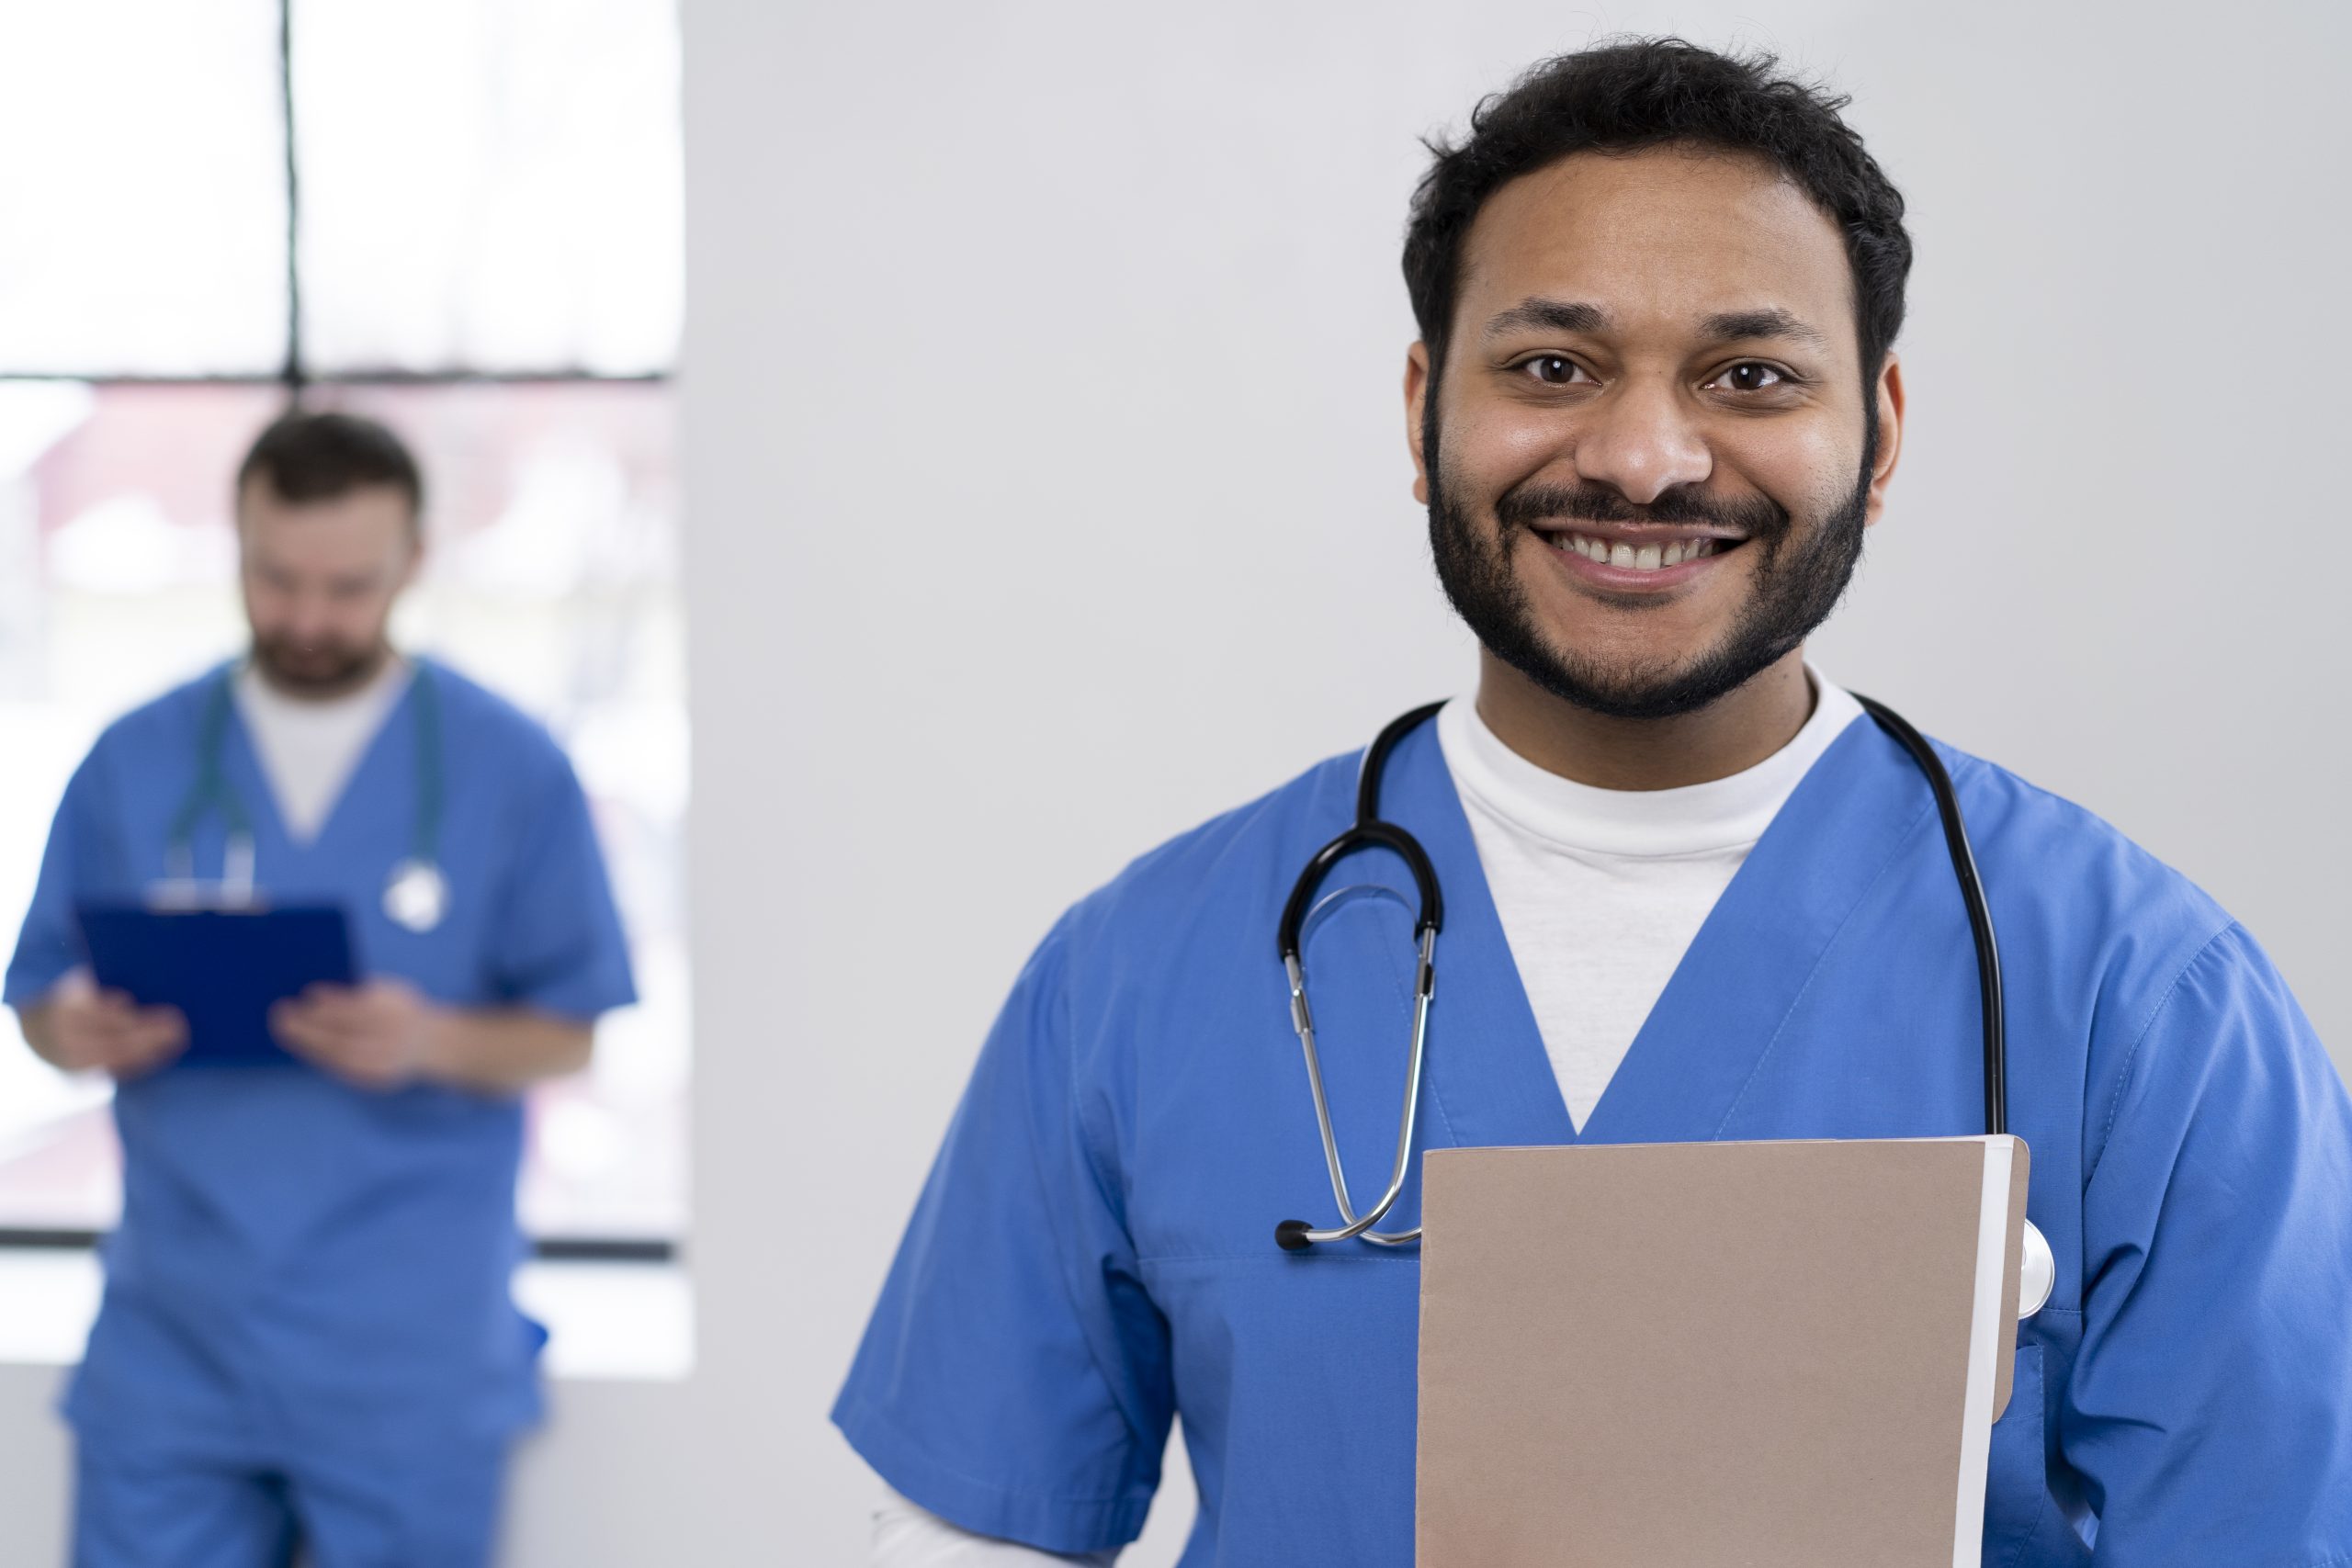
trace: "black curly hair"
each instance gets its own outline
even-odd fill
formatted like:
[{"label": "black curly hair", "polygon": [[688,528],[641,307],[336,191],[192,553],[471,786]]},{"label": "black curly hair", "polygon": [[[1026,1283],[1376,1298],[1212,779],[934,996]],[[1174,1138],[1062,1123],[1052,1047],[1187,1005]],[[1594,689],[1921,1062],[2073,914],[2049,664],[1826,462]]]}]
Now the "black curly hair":
[{"label": "black curly hair", "polygon": [[1783,74],[1770,53],[1720,53],[1673,36],[1614,40],[1543,62],[1476,107],[1466,141],[1428,142],[1434,160],[1414,193],[1402,266],[1419,329],[1430,355],[1432,378],[1442,367],[1460,279],[1463,243],[1480,209],[1503,185],[1581,151],[1624,152],[1678,142],[1761,158],[1807,194],[1843,232],[1852,276],[1865,401],[1901,326],[1913,248],[1904,226],[1905,200],[1839,113],[1851,100]]}]

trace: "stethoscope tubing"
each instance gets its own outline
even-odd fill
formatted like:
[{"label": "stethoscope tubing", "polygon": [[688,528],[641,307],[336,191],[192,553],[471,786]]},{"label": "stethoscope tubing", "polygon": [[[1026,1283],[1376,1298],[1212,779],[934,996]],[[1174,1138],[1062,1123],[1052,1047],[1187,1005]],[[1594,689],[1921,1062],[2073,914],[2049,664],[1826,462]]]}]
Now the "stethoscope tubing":
[{"label": "stethoscope tubing", "polygon": [[[233,705],[233,667],[220,673],[207,697],[198,729],[197,775],[175,814],[165,842],[166,874],[170,879],[193,884],[193,833],[209,809],[220,815],[224,831],[223,887],[251,893],[254,862],[252,818],[228,779],[223,762]],[[416,810],[412,825],[409,854],[403,863],[437,871],[444,804],[442,735],[437,688],[426,662],[413,662],[409,694],[414,729]]]},{"label": "stethoscope tubing", "polygon": [[[1443,706],[1440,701],[1414,708],[1386,725],[1365,752],[1359,768],[1355,821],[1318,850],[1295,884],[1278,927],[1278,947],[1289,983],[1292,1021],[1305,1056],[1329,1175],[1343,1222],[1342,1226],[1318,1230],[1298,1220],[1284,1220],[1276,1226],[1276,1243],[1288,1252],[1359,1236],[1382,1247],[1401,1247],[1419,1240],[1420,1231],[1384,1232],[1373,1230],[1401,1194],[1408,1180],[1435,976],[1433,948],[1443,919],[1442,893],[1433,864],[1412,833],[1378,817],[1378,791],[1389,754],[1404,736]],[[1330,867],[1346,855],[1366,847],[1387,848],[1404,860],[1417,889],[1415,1011],[1399,1139],[1388,1182],[1379,1200],[1361,1217],[1354,1211],[1329,1114],[1306,987],[1301,942],[1313,897]]]},{"label": "stethoscope tubing", "polygon": [[1949,771],[1926,738],[1891,707],[1874,699],[1853,694],[1866,713],[1911,754],[1930,785],[1968,919],[1978,967],[1985,1131],[1988,1135],[2004,1135],[2007,1129],[2006,1064],[2005,992],[1997,940],[1967,829]]},{"label": "stethoscope tubing", "polygon": [[[1411,832],[1379,817],[1377,795],[1389,754],[1405,735],[1442,708],[1442,702],[1418,706],[1385,726],[1359,763],[1355,821],[1315,852],[1295,884],[1278,925],[1278,948],[1289,987],[1289,1011],[1306,1062],[1327,1169],[1343,1224],[1320,1230],[1296,1219],[1278,1223],[1275,1240],[1287,1252],[1360,1236],[1379,1246],[1400,1247],[1419,1239],[1420,1229],[1384,1233],[1372,1228],[1390,1211],[1407,1183],[1426,1053],[1429,1013],[1434,989],[1434,944],[1443,919],[1442,891],[1433,864]],[[1337,862],[1360,849],[1386,848],[1403,859],[1418,890],[1415,1011],[1399,1137],[1389,1179],[1379,1199],[1361,1214],[1354,1210],[1328,1102],[1306,987],[1301,944],[1306,919],[1319,885]],[[1910,754],[1930,785],[1968,919],[1978,967],[1985,1131],[1994,1137],[2007,1133],[2005,998],[1997,941],[1966,826],[1949,772],[1925,736],[1886,705],[1856,694],[1856,700],[1875,723]],[[2029,1224],[2028,1247],[2047,1246]]]},{"label": "stethoscope tubing", "polygon": [[1399,1247],[1419,1239],[1419,1229],[1387,1234],[1371,1229],[1396,1201],[1408,1179],[1426,1047],[1429,1011],[1433,996],[1435,926],[1424,925],[1420,931],[1412,1032],[1403,1109],[1400,1113],[1398,1145],[1387,1187],[1370,1211],[1360,1218],[1354,1213],[1324,1089],[1311,1016],[1306,999],[1303,971],[1295,953],[1285,954],[1284,963],[1292,988],[1294,1021],[1307,1062],[1309,1081],[1334,1195],[1344,1223],[1340,1228],[1317,1231],[1298,1221],[1283,1221],[1277,1226],[1277,1242],[1286,1250],[1301,1250],[1309,1245],[1350,1239],[1357,1235],[1380,1246]]}]

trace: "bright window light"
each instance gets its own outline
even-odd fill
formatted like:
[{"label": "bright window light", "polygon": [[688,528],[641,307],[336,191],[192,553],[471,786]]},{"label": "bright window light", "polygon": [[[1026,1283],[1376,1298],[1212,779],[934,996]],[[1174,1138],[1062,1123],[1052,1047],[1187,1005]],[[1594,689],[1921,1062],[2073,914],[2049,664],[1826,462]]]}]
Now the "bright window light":
[{"label": "bright window light", "polygon": [[[243,648],[229,487],[246,444],[285,404],[290,332],[313,405],[383,418],[418,451],[429,492],[427,569],[394,626],[401,645],[441,655],[541,719],[567,749],[589,795],[629,938],[641,1002],[603,1021],[592,1070],[533,1091],[520,1205],[526,1228],[545,1238],[670,1242],[686,1226],[687,959],[681,891],[688,761],[669,385],[681,321],[682,252],[676,0],[417,0],[383,7],[281,0],[80,0],[12,15],[0,61],[0,937],[12,942],[66,778],[107,721]],[[107,1080],[59,1076],[17,1042],[14,1014],[0,1012],[0,1232],[105,1230],[120,1211]]]},{"label": "bright window light", "polygon": [[292,14],[305,353],[313,372],[379,369],[638,374],[666,369],[675,355],[681,320],[682,201],[676,19],[672,0],[406,0],[395,6],[294,1]]},{"label": "bright window light", "polygon": [[[315,400],[385,420],[416,449],[431,491],[426,570],[395,627],[402,645],[437,653],[537,716],[564,742],[589,795],[628,935],[642,1001],[605,1020],[591,1071],[535,1091],[522,1203],[526,1227],[538,1235],[652,1240],[677,1236],[686,1216],[685,1110],[690,1055],[683,884],[687,744],[669,389],[660,385],[577,383],[326,389]],[[242,647],[228,485],[244,446],[283,400],[274,387],[107,386],[0,382],[0,732],[10,736],[10,766],[0,770],[0,903],[8,941],[30,895],[50,819],[67,777],[106,722]],[[0,1013],[0,1229],[105,1229],[119,1211],[119,1176],[104,1078],[59,1076],[16,1041],[14,1014]]]},{"label": "bright window light", "polygon": [[284,167],[276,0],[71,0],[71,4],[11,6],[0,58],[0,373],[74,376],[271,374],[285,359],[287,313]]}]

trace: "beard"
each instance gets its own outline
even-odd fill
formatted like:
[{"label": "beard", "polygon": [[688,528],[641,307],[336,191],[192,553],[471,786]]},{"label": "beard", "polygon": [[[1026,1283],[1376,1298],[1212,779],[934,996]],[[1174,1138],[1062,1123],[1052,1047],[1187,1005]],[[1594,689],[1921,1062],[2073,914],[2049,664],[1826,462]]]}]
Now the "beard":
[{"label": "beard", "polygon": [[290,694],[314,699],[332,697],[358,688],[381,669],[391,649],[381,634],[364,645],[319,641],[300,642],[287,637],[267,636],[257,630],[252,635],[251,660],[273,686]]},{"label": "beard", "polygon": [[[1842,501],[1804,524],[1769,496],[1725,500],[1679,487],[1638,506],[1605,487],[1521,484],[1498,498],[1494,530],[1481,528],[1446,482],[1434,402],[1425,428],[1430,540],[1437,573],[1450,604],[1487,650],[1554,696],[1593,713],[1618,718],[1661,719],[1702,709],[1744,684],[1798,647],[1838,606],[1861,558],[1877,428],[1870,418],[1860,474]],[[1568,519],[1607,523],[1702,524],[1737,529],[1747,536],[1741,548],[1756,552],[1752,592],[1727,631],[1711,647],[1634,665],[1579,656],[1555,646],[1537,621],[1527,588],[1513,570],[1513,551],[1522,535],[1538,549],[1555,548],[1532,528],[1535,522]],[[1616,608],[1635,612],[1658,608],[1664,601],[1643,593],[1610,597]]]}]

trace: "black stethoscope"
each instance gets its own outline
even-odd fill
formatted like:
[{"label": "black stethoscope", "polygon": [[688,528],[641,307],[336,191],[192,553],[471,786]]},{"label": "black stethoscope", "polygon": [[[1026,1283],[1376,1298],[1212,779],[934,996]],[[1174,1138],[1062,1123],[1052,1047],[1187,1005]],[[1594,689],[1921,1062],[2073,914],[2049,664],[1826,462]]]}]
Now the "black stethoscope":
[{"label": "black stethoscope", "polygon": [[[199,724],[197,774],[172,823],[165,851],[166,880],[156,891],[157,901],[171,904],[213,901],[234,906],[254,901],[254,852],[250,816],[225,775],[223,757],[233,705],[231,671],[224,671],[212,686]],[[447,913],[450,893],[437,856],[444,807],[441,734],[436,691],[428,667],[417,661],[412,670],[410,696],[414,731],[416,807],[408,853],[391,868],[381,900],[386,916],[406,930],[420,933],[435,929]],[[222,874],[216,898],[203,897],[194,874],[193,840],[194,830],[208,808],[220,814],[225,831]]]},{"label": "black stethoscope", "polygon": [[[1359,770],[1355,821],[1316,852],[1302,871],[1283,908],[1277,938],[1289,984],[1291,1021],[1303,1048],[1327,1168],[1344,1224],[1319,1231],[1298,1220],[1283,1220],[1274,1228],[1276,1244],[1288,1252],[1357,1236],[1390,1247],[1418,1241],[1420,1229],[1386,1233],[1372,1229],[1396,1201],[1408,1179],[1434,981],[1434,945],[1443,917],[1442,892],[1432,862],[1410,831],[1378,816],[1378,791],[1389,755],[1404,736],[1444,705],[1441,701],[1415,708],[1386,725],[1365,752]],[[1397,1145],[1388,1185],[1376,1202],[1360,1216],[1352,1205],[1330,1116],[1320,1067],[1301,953],[1302,931],[1315,894],[1332,866],[1350,852],[1385,847],[1403,860],[1416,885],[1419,908],[1414,933],[1417,953],[1412,1034]],[[1997,942],[1962,816],[1949,773],[1923,735],[1884,704],[1856,694],[1863,710],[1914,758],[1932,789],[1971,928],[1977,963],[1981,1016],[1985,1133],[1997,1137],[2007,1132],[2006,1053],[2003,987]],[[2054,1256],[2030,1220],[2025,1227],[2019,1317],[2032,1316],[2054,1287]]]}]

